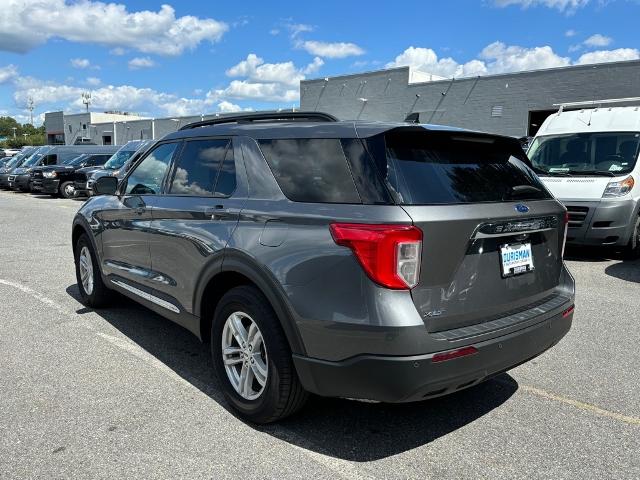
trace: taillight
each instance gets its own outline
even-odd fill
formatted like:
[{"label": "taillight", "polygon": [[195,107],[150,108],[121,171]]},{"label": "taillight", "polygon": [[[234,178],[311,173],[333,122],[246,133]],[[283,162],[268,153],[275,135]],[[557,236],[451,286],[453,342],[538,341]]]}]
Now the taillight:
[{"label": "taillight", "polygon": [[330,230],[335,242],[339,245],[347,247],[351,249],[369,277],[375,282],[385,287],[393,289],[409,289],[415,287],[419,280],[422,243],[422,231],[415,226],[397,225],[334,223],[330,225]]},{"label": "taillight", "polygon": [[569,215],[568,211],[565,211],[564,218],[564,235],[562,249],[562,258],[564,258],[566,244],[568,232],[569,216]]}]

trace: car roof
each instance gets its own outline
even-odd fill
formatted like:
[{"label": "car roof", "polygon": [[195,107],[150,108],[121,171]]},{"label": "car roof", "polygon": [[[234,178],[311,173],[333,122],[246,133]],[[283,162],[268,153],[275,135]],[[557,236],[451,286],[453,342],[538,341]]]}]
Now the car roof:
[{"label": "car roof", "polygon": [[463,132],[487,135],[481,132],[474,132],[460,128],[438,125],[397,122],[381,122],[359,121],[312,122],[292,121],[288,122],[278,121],[266,121],[251,123],[226,123],[211,125],[206,125],[183,129],[166,135],[163,140],[216,136],[246,136],[256,139],[332,138],[366,138],[397,129],[406,129],[432,131]]}]

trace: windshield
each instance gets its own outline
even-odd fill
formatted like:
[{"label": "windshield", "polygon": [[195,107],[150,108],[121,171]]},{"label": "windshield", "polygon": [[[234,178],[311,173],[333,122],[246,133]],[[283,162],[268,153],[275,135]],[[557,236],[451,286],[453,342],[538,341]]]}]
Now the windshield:
[{"label": "windshield", "polygon": [[113,155],[105,164],[103,169],[114,170],[121,168],[124,164],[135,152],[131,150],[120,150]]},{"label": "windshield", "polygon": [[72,166],[76,166],[80,164],[84,161],[85,161],[88,155],[84,154],[81,155],[73,158],[67,159],[64,163],[64,165]]},{"label": "windshield", "polygon": [[34,152],[21,166],[26,168],[34,165],[52,148],[50,147],[41,147]]},{"label": "windshield", "polygon": [[594,175],[613,176],[626,174],[632,171],[636,163],[640,142],[640,133],[632,132],[601,132],[599,133],[585,133],[543,136],[536,137],[531,146],[528,153],[530,160],[538,173],[550,175]]}]

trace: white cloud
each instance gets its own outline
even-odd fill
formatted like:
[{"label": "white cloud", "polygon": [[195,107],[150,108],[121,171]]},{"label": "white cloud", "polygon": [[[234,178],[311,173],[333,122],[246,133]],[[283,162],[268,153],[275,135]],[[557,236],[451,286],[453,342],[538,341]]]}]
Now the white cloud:
[{"label": "white cloud", "polygon": [[229,28],[227,24],[210,18],[203,19],[192,16],[176,17],[174,8],[163,4],[158,12],[145,10],[129,12],[124,4],[107,3],[91,0],[72,1],[64,0],[38,0],[37,2],[20,0],[4,0],[0,15],[0,50],[24,53],[54,37],[76,42],[86,42],[118,48],[131,48],[147,53],[166,55],[179,55],[185,50],[194,48],[204,41],[217,42]]},{"label": "white cloud", "polygon": [[242,99],[250,99],[271,102],[294,102],[299,100],[299,83],[308,74],[317,72],[324,62],[321,58],[317,57],[309,64],[304,67],[299,68],[291,61],[276,63],[265,63],[264,59],[251,52],[246,59],[233,66],[226,71],[228,77],[243,77],[243,80],[233,80],[226,88],[212,90],[207,93],[207,97],[210,102],[214,102],[221,98]]},{"label": "white cloud", "polygon": [[311,25],[298,23],[289,23],[284,26],[290,31],[290,37],[293,38],[297,37],[300,33],[310,32],[314,31],[315,27]]},{"label": "white cloud", "polygon": [[323,59],[318,57],[314,57],[313,61],[305,67],[302,71],[305,75],[316,73],[324,64],[324,60]]},{"label": "white cloud", "polygon": [[528,48],[517,46],[508,46],[501,42],[494,42],[483,49],[478,58],[462,64],[450,57],[439,58],[433,49],[412,46],[396,57],[394,61],[387,64],[386,68],[409,66],[425,72],[445,77],[464,77],[548,68],[569,65],[571,60],[567,57],[562,57],[554,53],[550,46]]},{"label": "white cloud", "polygon": [[74,58],[70,60],[70,62],[71,66],[75,68],[82,69],[86,69],[90,67],[91,63],[88,59],[84,58]]},{"label": "white cloud", "polygon": [[578,33],[575,30],[571,29],[570,29],[566,31],[564,35],[569,38],[573,37]]},{"label": "white cloud", "polygon": [[232,103],[228,101],[223,101],[218,103],[217,107],[219,112],[224,113],[230,113],[244,111],[251,111],[254,109],[248,108],[243,108],[236,104]]},{"label": "white cloud", "polygon": [[518,46],[508,46],[501,42],[494,42],[483,49],[479,56],[487,61],[487,68],[490,73],[501,73],[530,70],[535,70],[569,65],[571,60],[567,57],[562,57],[556,54],[550,46],[546,46],[530,48],[526,48]]},{"label": "white cloud", "polygon": [[640,52],[638,49],[626,48],[618,48],[620,49],[594,51],[583,54],[575,63],[578,64],[588,64],[612,62],[618,61],[635,60],[640,59]]},{"label": "white cloud", "polygon": [[429,48],[415,47],[411,46],[398,56],[397,55],[394,61],[386,64],[385,68],[391,68],[403,66],[409,66],[422,71],[433,74],[446,77],[457,77],[487,74],[487,69],[483,62],[479,61],[472,61],[462,65],[458,63],[450,57],[439,59],[435,51]]},{"label": "white cloud", "polygon": [[207,93],[207,100],[213,103],[221,98],[227,98],[245,100],[249,99],[270,102],[297,102],[299,99],[299,88],[276,83],[255,83],[247,81],[233,80],[226,88],[222,89],[212,90]]},{"label": "white cloud", "polygon": [[10,64],[4,67],[0,67],[0,84],[7,83],[15,79],[18,75],[18,70],[16,66]]},{"label": "white cloud", "polygon": [[157,65],[150,57],[137,57],[129,60],[128,65],[129,69],[133,70],[145,68],[151,68]]},{"label": "white cloud", "polygon": [[353,43],[343,42],[332,42],[334,43],[309,40],[300,43],[298,46],[313,55],[329,58],[343,58],[351,56],[357,56],[362,55],[366,52],[361,47]]},{"label": "white cloud", "polygon": [[583,43],[590,47],[606,47],[612,43],[612,38],[601,34],[595,34],[587,38]]},{"label": "white cloud", "polygon": [[591,0],[494,0],[494,4],[499,7],[506,7],[514,5],[521,6],[522,8],[526,8],[540,6],[556,9],[562,12],[566,12],[570,13],[574,12],[578,9],[585,7],[589,2]]},{"label": "white cloud", "polygon": [[112,55],[117,56],[121,56],[126,54],[126,50],[124,48],[120,47],[117,47],[112,49],[108,52]]},{"label": "white cloud", "polygon": [[97,86],[101,84],[101,80],[99,78],[95,77],[87,77],[86,80],[85,80],[88,85],[93,86]]}]

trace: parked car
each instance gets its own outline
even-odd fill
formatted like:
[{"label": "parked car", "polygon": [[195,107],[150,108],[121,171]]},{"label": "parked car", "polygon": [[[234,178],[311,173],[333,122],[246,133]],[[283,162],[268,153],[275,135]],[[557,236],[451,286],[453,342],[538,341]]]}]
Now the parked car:
[{"label": "parked car", "polygon": [[13,169],[8,176],[7,180],[8,186],[11,189],[26,192],[30,191],[30,172],[33,167],[40,164],[48,151],[52,148],[52,146],[42,146],[35,149],[30,155],[19,167]]},{"label": "parked car", "polygon": [[148,147],[154,143],[154,140],[137,140],[129,142],[123,146],[105,163],[103,167],[88,167],[77,170],[74,177],[74,184],[76,196],[90,196],[93,183],[94,183],[96,178],[107,175],[114,176],[122,178],[126,172],[136,152],[143,153]]},{"label": "parked car", "polygon": [[9,189],[9,184],[8,179],[11,174],[14,170],[22,165],[26,160],[38,147],[27,147],[22,149],[20,153],[10,158],[4,165],[0,170],[0,188],[5,189]]},{"label": "parked car", "polygon": [[61,165],[48,166],[37,168],[32,170],[32,191],[38,191],[65,198],[73,198],[75,195],[74,178],[75,172],[79,169],[94,167],[102,167],[111,156],[109,153],[89,154],[85,153],[65,162]]},{"label": "parked car", "polygon": [[574,306],[574,281],[563,262],[567,211],[538,180],[516,139],[441,127],[395,123],[340,122],[324,113],[251,114],[196,122],[162,138],[132,168],[122,180],[104,176],[93,185],[96,196],[84,203],[73,220],[72,239],[79,292],[84,303],[94,308],[109,306],[111,291],[118,291],[181,325],[211,344],[213,363],[227,400],[244,418],[261,423],[274,421],[299,410],[309,392],[324,396],[392,402],[418,401],[462,390],[533,358],[557,343],[570,329]]},{"label": "parked car", "polygon": [[84,153],[104,153],[113,154],[117,149],[117,147],[111,146],[92,146],[88,145],[76,146],[68,146],[44,146],[39,148],[36,153],[24,163],[22,167],[14,172],[14,179],[9,181],[11,188],[25,192],[31,191],[32,182],[34,178],[31,172],[36,168],[42,166],[59,165]]},{"label": "parked car", "polygon": [[612,107],[604,109],[587,109],[575,111],[561,111],[548,117],[541,126],[529,150],[529,155],[537,172],[548,189],[567,206],[569,217],[567,244],[615,247],[624,249],[629,258],[640,258],[640,165],[638,159],[640,148],[640,113],[636,107]]},{"label": "parked car", "polygon": [[6,148],[4,149],[0,149],[0,157],[4,158],[5,157],[10,157],[14,156],[20,152],[20,150],[18,149]]}]

